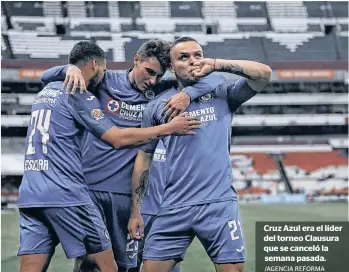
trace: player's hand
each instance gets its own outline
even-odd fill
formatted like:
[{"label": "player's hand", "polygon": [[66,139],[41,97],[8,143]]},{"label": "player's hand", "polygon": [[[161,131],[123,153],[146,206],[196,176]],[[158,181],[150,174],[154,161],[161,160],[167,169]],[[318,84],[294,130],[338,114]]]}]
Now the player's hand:
[{"label": "player's hand", "polygon": [[194,62],[192,67],[191,68],[190,72],[192,75],[194,77],[198,79],[206,76],[213,72],[215,68],[214,66],[215,62],[215,60],[210,58],[203,58],[205,59],[201,59]]},{"label": "player's hand", "polygon": [[82,93],[87,90],[86,89],[85,81],[82,75],[81,71],[78,67],[74,65],[70,65],[67,70],[65,80],[63,84],[63,89],[66,88],[66,93],[69,94],[74,94],[78,86],[79,86],[80,90],[80,93]]},{"label": "player's hand", "polygon": [[169,98],[162,101],[166,103],[166,104],[161,115],[165,117],[165,120],[171,121],[173,118],[181,113],[183,113],[185,109],[189,106],[190,102],[190,97],[187,93],[183,92],[181,92]]},{"label": "player's hand", "polygon": [[190,117],[185,115],[189,113],[185,112],[184,112],[173,118],[168,124],[171,128],[172,134],[181,135],[196,135],[196,132],[195,132],[191,130],[196,129],[200,128],[200,126],[201,122],[197,120],[195,116]]},{"label": "player's hand", "polygon": [[[128,230],[132,239],[136,239],[138,240],[143,238],[144,236],[144,224],[142,216],[141,217],[140,213],[134,213],[136,214],[132,214],[129,220],[128,225]],[[139,230],[139,232],[136,231]]]}]

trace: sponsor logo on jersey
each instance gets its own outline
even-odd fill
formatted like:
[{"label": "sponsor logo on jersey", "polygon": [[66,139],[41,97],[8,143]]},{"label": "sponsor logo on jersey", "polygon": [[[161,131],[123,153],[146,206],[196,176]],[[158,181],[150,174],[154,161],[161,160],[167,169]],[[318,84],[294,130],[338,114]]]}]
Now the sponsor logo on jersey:
[{"label": "sponsor logo on jersey", "polygon": [[86,99],[89,101],[90,101],[94,99],[96,97],[94,96],[88,96],[90,97]]},{"label": "sponsor logo on jersey", "polygon": [[91,117],[95,120],[100,120],[104,118],[104,114],[103,113],[101,110],[102,109],[100,109],[96,108],[98,109],[93,109],[91,112]]},{"label": "sponsor logo on jersey", "polygon": [[155,153],[154,151],[153,159],[154,161],[165,162],[166,160],[166,149],[162,148],[156,148]]},{"label": "sponsor logo on jersey", "polygon": [[110,98],[107,102],[104,108],[105,112],[112,113],[118,115],[120,119],[121,118],[123,119],[137,121],[141,121],[143,117],[143,112],[147,104],[148,103],[136,104],[129,104],[123,101]]},{"label": "sponsor logo on jersey", "polygon": [[111,112],[116,112],[120,109],[120,105],[119,101],[115,100],[110,100],[107,105],[108,110]]},{"label": "sponsor logo on jersey", "polygon": [[207,108],[203,108],[196,110],[188,112],[188,115],[191,117],[197,117],[198,121],[199,119],[201,123],[201,125],[207,125],[210,123],[208,122],[217,121],[218,119],[216,115],[216,111],[215,107],[205,107]]}]

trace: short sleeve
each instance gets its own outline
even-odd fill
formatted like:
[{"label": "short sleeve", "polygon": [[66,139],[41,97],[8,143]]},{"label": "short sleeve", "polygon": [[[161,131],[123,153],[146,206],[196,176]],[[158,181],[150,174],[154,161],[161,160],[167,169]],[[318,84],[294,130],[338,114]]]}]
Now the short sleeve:
[{"label": "short sleeve", "polygon": [[231,112],[235,112],[241,105],[250,99],[258,93],[258,92],[255,91],[248,85],[247,80],[248,79],[242,78],[239,79],[234,81],[226,81],[218,87],[218,96],[224,96],[225,99],[227,99]]},{"label": "short sleeve", "polygon": [[90,132],[99,138],[107,131],[114,126],[113,122],[109,118],[105,117],[104,113],[101,108],[100,104],[97,98],[93,94],[89,92],[84,92],[82,95],[78,92],[73,95],[68,95],[68,100],[67,107],[69,111],[77,122],[84,127]]},{"label": "short sleeve", "polygon": [[[148,104],[143,113],[142,124],[141,123],[142,128],[145,128],[162,124],[163,120],[164,119],[159,116],[159,105],[158,101],[153,101]],[[146,144],[141,146],[139,149],[143,150],[146,153],[154,153],[159,140],[154,140]]]}]

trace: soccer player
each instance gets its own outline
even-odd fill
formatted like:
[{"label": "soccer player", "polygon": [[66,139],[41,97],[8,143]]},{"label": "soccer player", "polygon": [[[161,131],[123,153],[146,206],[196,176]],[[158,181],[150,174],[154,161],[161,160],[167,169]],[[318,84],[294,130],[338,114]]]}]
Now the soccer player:
[{"label": "soccer player", "polygon": [[[85,129],[111,146],[118,148],[129,145],[146,143],[153,139],[176,132],[193,133],[187,130],[194,128],[195,121],[185,117],[177,117],[165,126],[151,128],[147,130],[134,128],[120,130],[105,116],[96,97],[88,92],[69,97],[62,90],[62,82],[49,83],[42,91],[38,93],[33,102],[31,116],[25,146],[25,160],[23,180],[19,189],[20,235],[20,247],[18,253],[20,257],[20,272],[33,272],[46,271],[56,246],[60,242],[68,258],[73,258],[89,254],[94,258],[101,271],[117,271],[117,266],[115,262],[108,232],[101,216],[92,201],[85,183],[82,168],[81,139]],[[78,42],[71,51],[68,62],[79,67],[86,83],[95,86],[102,80],[106,67],[105,55],[102,49],[93,43],[89,42]]]},{"label": "soccer player", "polygon": [[[144,237],[146,237],[150,229],[151,229],[152,223],[159,212],[159,210],[164,192],[166,178],[165,177],[166,173],[165,172],[166,150],[164,146],[162,141],[160,140],[157,146],[153,156],[152,163],[149,173],[149,181],[144,180],[142,186],[140,186],[139,190],[144,190],[144,192],[139,192],[139,196],[137,196],[141,198],[143,194],[144,196],[141,207],[141,214],[143,219],[144,225]],[[139,272],[142,261],[142,257],[144,244],[144,240],[138,233],[134,233],[135,238],[138,235],[138,269]],[[132,222],[132,216],[129,222],[129,229],[130,233],[133,229],[137,229],[131,226],[136,222]],[[180,272],[179,262],[170,272]],[[138,199],[139,202],[142,199]]]},{"label": "soccer player", "polygon": [[[137,266],[137,241],[130,240],[127,226],[130,215],[131,201],[131,181],[134,162],[138,149],[133,147],[115,150],[90,133],[84,138],[83,151],[83,170],[86,182],[89,188],[92,199],[100,211],[109,231],[115,258],[120,271]],[[135,127],[140,127],[144,109],[150,100],[162,90],[156,86],[163,85],[161,79],[170,63],[169,52],[170,45],[166,42],[161,40],[150,40],[140,47],[134,59],[134,67],[126,71],[113,71],[107,70],[101,83],[96,89],[95,94],[105,111],[106,116],[110,118],[116,126],[124,128]],[[214,88],[204,79],[194,85],[187,88],[181,93],[168,99],[165,114],[170,119],[185,109],[190,102],[205,93],[211,92]],[[82,90],[84,85],[80,71],[74,66],[64,66],[53,68],[43,74],[42,79],[45,83],[54,80],[64,80],[67,74],[66,82],[70,85],[74,82],[73,89],[80,84]],[[84,265],[88,266],[88,260],[84,259]],[[168,81],[166,81],[162,88],[166,88]],[[76,271],[81,263],[77,261]]]},{"label": "soccer player", "polygon": [[[171,69],[175,74],[178,81],[178,89],[173,88],[149,103],[144,113],[142,127],[165,123],[161,114],[163,106],[161,101],[177,93],[183,88],[193,84],[201,77],[216,71],[236,74],[243,77],[235,81],[231,81],[220,78],[216,80],[217,88],[211,93],[191,102],[187,110],[190,116],[196,116],[201,122],[201,126],[195,137],[186,137],[168,136],[162,140],[166,149],[166,179],[164,193],[159,212],[146,238],[143,256],[144,263],[142,272],[155,271],[159,272],[168,271],[177,263],[182,260],[187,249],[195,236],[200,240],[214,264],[217,271],[243,271],[243,264],[245,260],[245,251],[243,237],[236,193],[232,185],[231,167],[229,157],[231,137],[231,126],[233,115],[240,105],[255,95],[269,82],[271,75],[271,70],[269,66],[257,62],[238,60],[229,60],[204,58],[201,46],[195,39],[188,37],[182,37],[173,42],[170,53],[171,59]],[[138,220],[140,224],[134,224],[134,228],[138,227],[142,230],[142,219],[139,212],[139,188],[140,181],[144,179],[150,166],[152,157],[155,147],[151,144],[140,149],[137,156],[132,180],[133,194],[133,203],[132,216],[134,221]]]}]

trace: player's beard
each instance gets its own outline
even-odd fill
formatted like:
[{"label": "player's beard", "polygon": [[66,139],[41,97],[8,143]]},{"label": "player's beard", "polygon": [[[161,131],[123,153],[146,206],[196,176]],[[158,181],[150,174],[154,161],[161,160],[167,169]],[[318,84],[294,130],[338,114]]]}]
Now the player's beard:
[{"label": "player's beard", "polygon": [[97,71],[93,77],[92,77],[90,81],[89,86],[90,87],[94,89],[99,83],[98,77],[98,73]]}]

